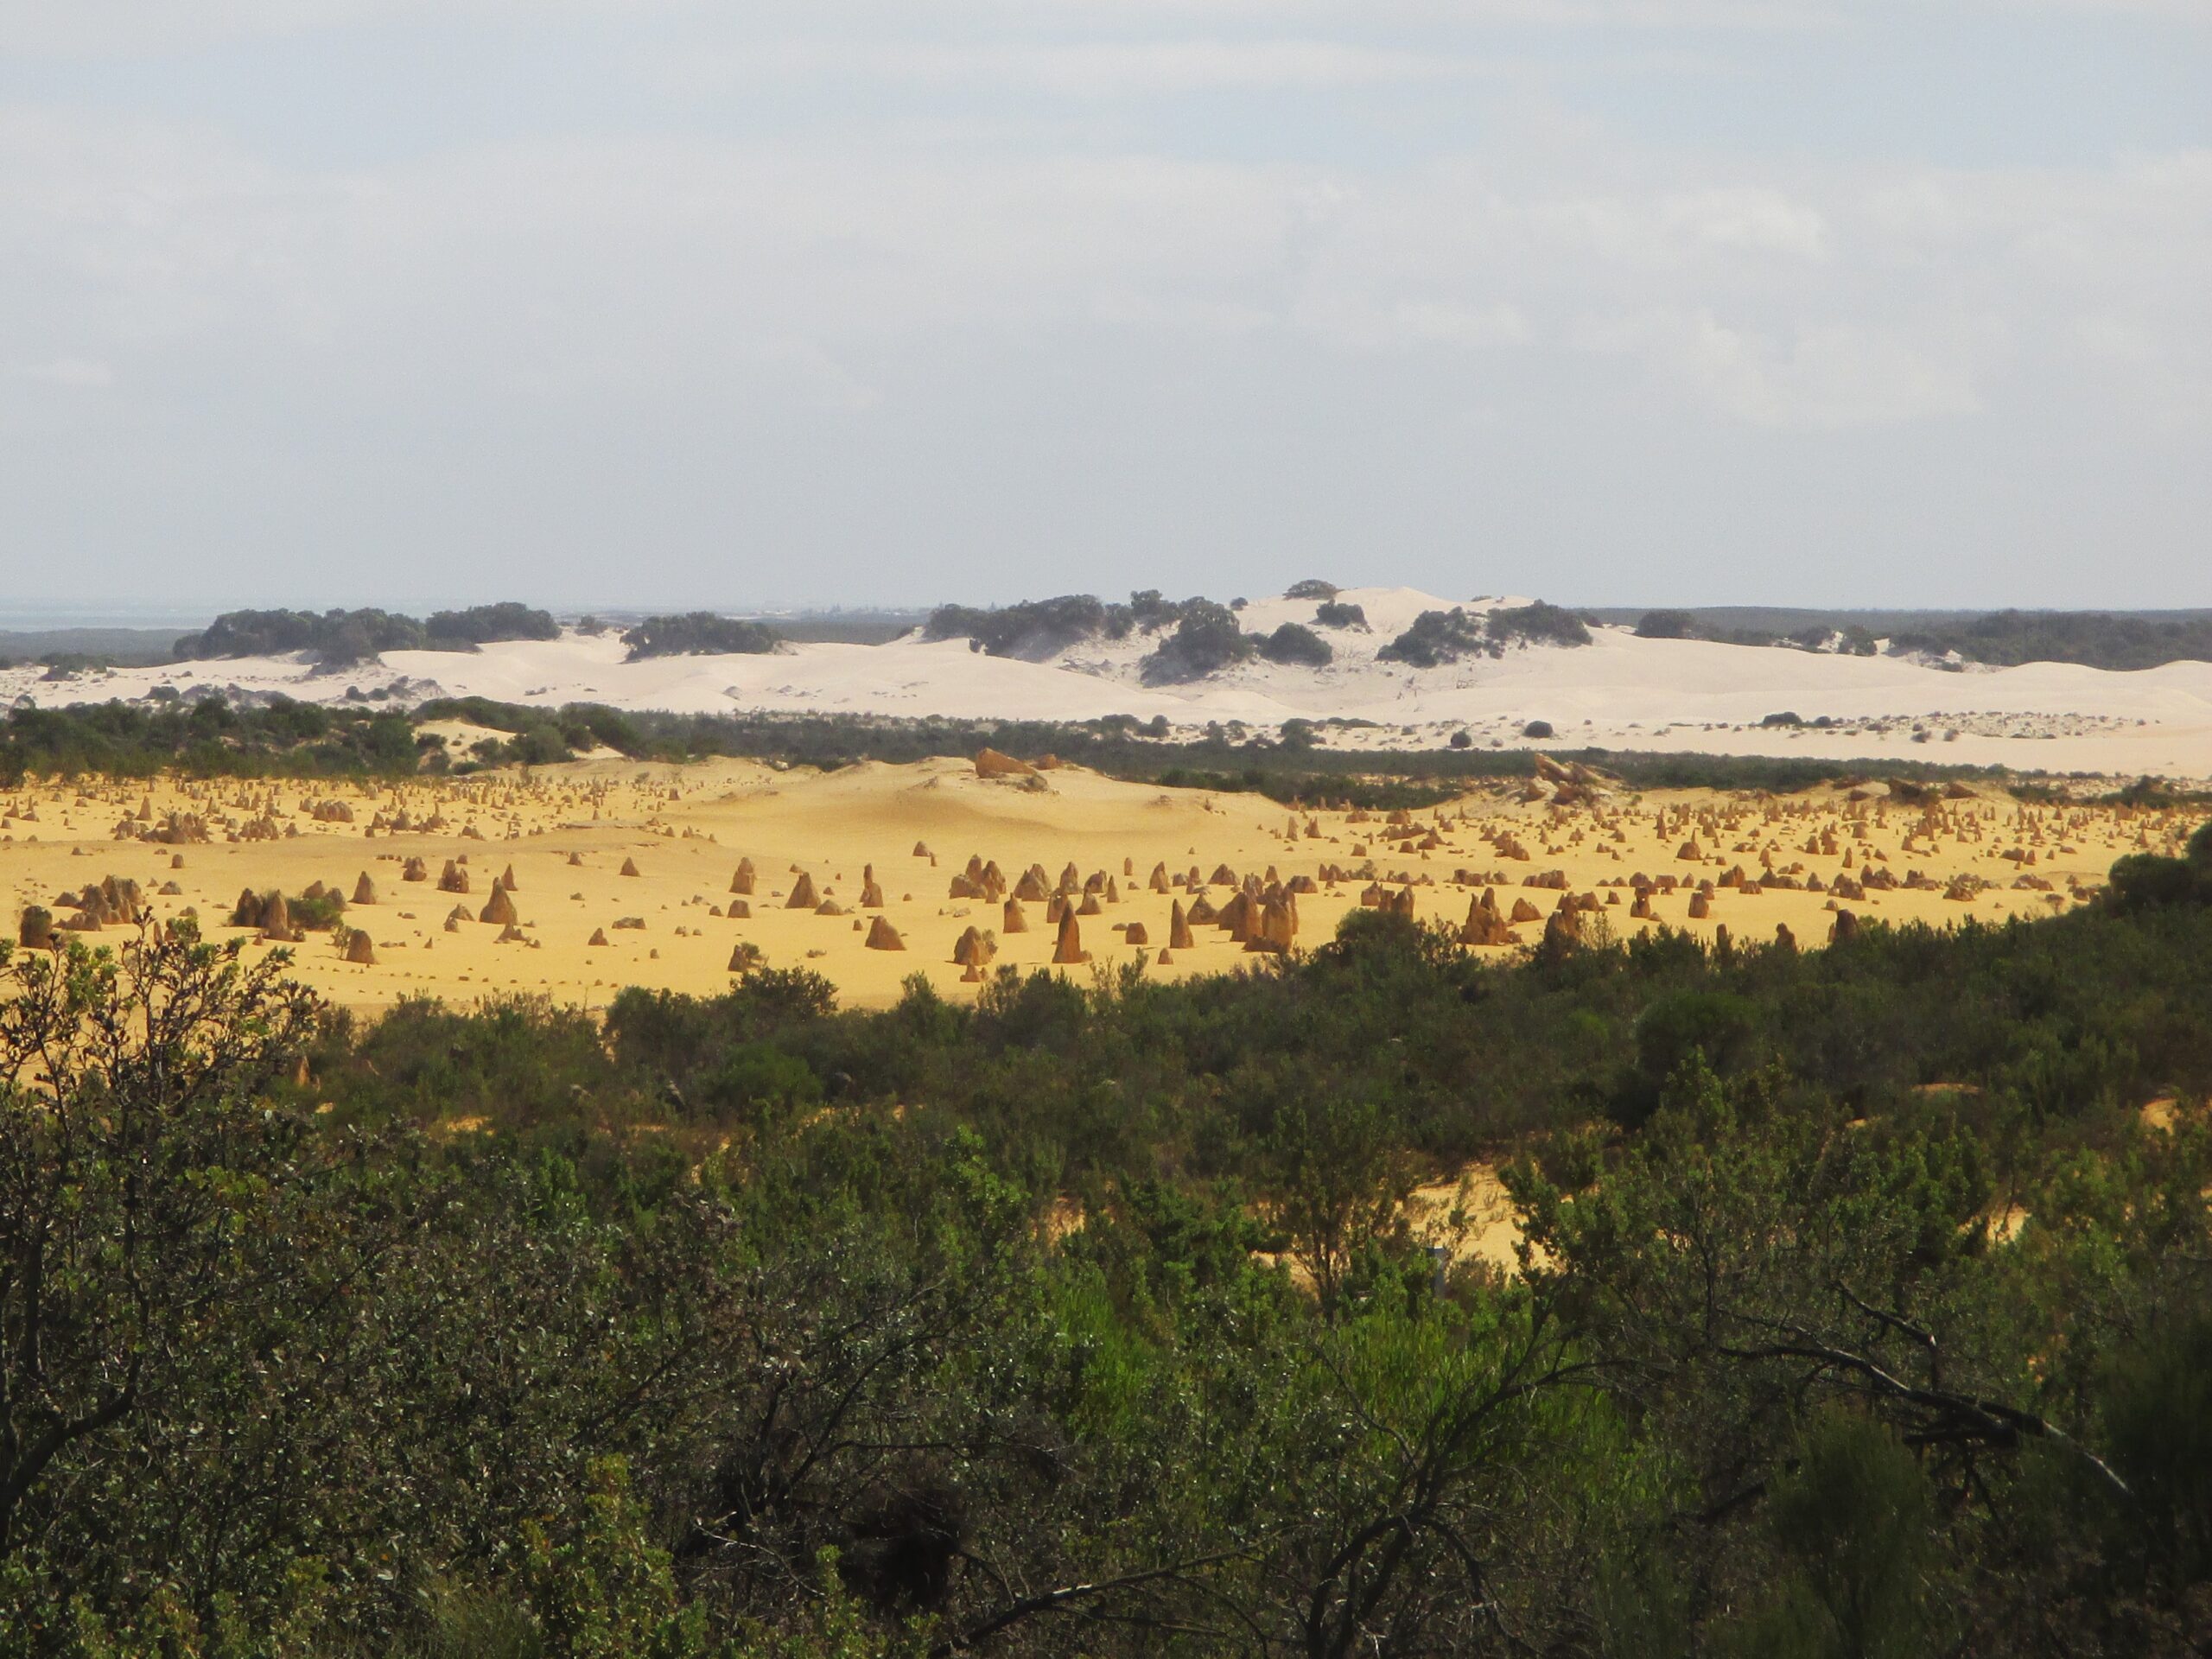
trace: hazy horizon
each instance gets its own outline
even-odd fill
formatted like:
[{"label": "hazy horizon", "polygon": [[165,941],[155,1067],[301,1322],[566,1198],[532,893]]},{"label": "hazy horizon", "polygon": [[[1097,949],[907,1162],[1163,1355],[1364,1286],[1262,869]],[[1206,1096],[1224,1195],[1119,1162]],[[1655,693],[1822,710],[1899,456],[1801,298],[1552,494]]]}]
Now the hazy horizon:
[{"label": "hazy horizon", "polygon": [[[420,618],[448,607],[444,601],[393,601],[386,599],[353,605],[302,604],[287,607],[222,605],[202,607],[103,608],[66,605],[0,607],[0,634],[126,631],[192,632],[203,628],[224,613],[247,608],[290,608],[313,612],[371,607]],[[1732,612],[1900,619],[1979,616],[2005,610],[2044,611],[2060,615],[2101,612],[2127,616],[2196,620],[2212,615],[2212,607],[1851,606],[1826,607],[1755,603],[1709,606],[1673,604],[1664,601],[1627,603],[1567,600],[1567,607],[1623,625],[1635,620],[1635,613],[1660,609],[1682,609],[1720,618]],[[814,618],[839,614],[925,617],[933,605],[863,607],[836,601],[801,601],[777,607],[686,602],[663,606],[595,605],[545,607],[565,622],[595,614],[622,621],[690,609],[732,616]],[[938,602],[1008,604],[1062,596],[1042,593],[1001,596],[985,601],[957,596]],[[1279,596],[1278,588],[1244,595],[1255,599]],[[1474,595],[1439,594],[1440,600],[1465,601]],[[1224,594],[1204,595],[1226,603],[1239,596]],[[1122,596],[1110,592],[1095,595],[1111,602]],[[529,604],[527,598],[509,594],[505,599]]]},{"label": "hazy horizon", "polygon": [[425,609],[514,597],[562,610],[901,607],[1143,588],[1255,597],[1306,575],[1459,595],[1512,590],[1578,605],[2145,609],[2212,604],[2212,10],[2193,0],[764,0],[741,11],[683,0],[218,0],[186,9],[137,0],[0,2],[0,588],[16,608],[204,614],[245,605]]}]

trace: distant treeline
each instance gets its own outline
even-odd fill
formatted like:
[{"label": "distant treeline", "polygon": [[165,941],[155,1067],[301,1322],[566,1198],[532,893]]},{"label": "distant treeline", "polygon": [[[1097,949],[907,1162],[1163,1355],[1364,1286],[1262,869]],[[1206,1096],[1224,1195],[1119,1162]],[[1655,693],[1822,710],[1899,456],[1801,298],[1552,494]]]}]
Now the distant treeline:
[{"label": "distant treeline", "polygon": [[1637,621],[1635,631],[1639,638],[1669,639],[1702,639],[1719,643],[1759,647],[1791,647],[1811,651],[1834,650],[1849,655],[1872,656],[1877,651],[1876,636],[1862,626],[1847,623],[1838,626],[1822,620],[1783,634],[1756,627],[1719,626],[1705,613],[1677,609],[1661,609],[1644,613]]},{"label": "distant treeline", "polygon": [[[101,773],[137,778],[171,769],[193,776],[399,777],[425,767],[467,772],[504,764],[551,765],[606,748],[641,761],[679,762],[723,756],[834,769],[866,760],[905,763],[933,757],[966,757],[986,747],[1030,758],[1048,753],[1127,780],[1257,794],[1288,804],[1344,800],[1376,809],[1446,800],[1474,782],[1529,775],[1531,751],[1464,747],[1418,751],[1320,748],[1311,722],[1292,721],[1279,739],[1221,727],[1198,741],[1168,742],[1166,722],[1115,715],[1085,722],[891,720],[850,715],[695,715],[628,711],[582,703],[550,710],[473,698],[434,700],[408,714],[365,699],[323,706],[278,698],[264,708],[240,708],[211,696],[146,705],[122,702],[11,710],[0,721],[0,787],[15,787],[28,775]],[[1838,779],[1883,778],[1911,789],[1963,778],[2004,779],[2004,770],[1880,760],[1581,750],[1549,753],[1605,769],[1634,789],[1735,788],[1793,791]],[[425,721],[463,720],[512,735],[458,759],[417,729]]]},{"label": "distant treeline", "polygon": [[725,617],[711,612],[695,612],[683,614],[652,616],[626,632],[623,637],[632,661],[655,657],[691,654],[765,654],[774,651],[780,639],[773,629],[756,621]]},{"label": "distant treeline", "polygon": [[[1380,650],[1382,659],[1426,669],[1471,656],[1498,656],[1510,644],[1585,645],[1591,624],[1632,624],[1639,636],[1872,655],[1883,637],[1897,650],[1957,654],[1966,661],[2005,666],[2048,660],[2126,671],[2183,660],[2212,660],[2212,610],[2156,613],[2005,611],[1983,614],[1929,611],[1826,611],[1746,607],[1572,610],[1541,602],[1484,613],[1459,609],[1427,611]],[[1334,659],[1334,647],[1320,631],[1369,631],[1362,607],[1338,602],[1330,583],[1305,581],[1286,596],[1318,601],[1313,626],[1287,622],[1269,633],[1245,633],[1236,618],[1247,601],[1167,601],[1157,589],[1133,592],[1125,604],[1079,594],[1001,607],[941,606],[927,614],[925,639],[970,639],[988,655],[1039,661],[1089,640],[1123,641],[1134,632],[1161,636],[1141,668],[1147,683],[1184,683],[1251,658],[1319,667]],[[168,654],[178,661],[310,652],[333,667],[365,663],[390,650],[465,651],[492,641],[555,639],[560,627],[550,612],[509,601],[415,617],[378,609],[226,612],[204,630],[176,638]],[[884,644],[910,626],[904,613],[823,613],[766,621],[702,611],[649,617],[623,627],[632,659],[674,653],[765,653],[785,640]],[[23,659],[67,668],[161,661],[162,647],[144,630],[82,629],[0,635],[0,666]]]},{"label": "distant treeline", "polygon": [[407,774],[416,771],[422,753],[413,719],[401,710],[364,704],[318,705],[281,699],[264,708],[234,708],[218,697],[206,697],[188,703],[179,700],[152,707],[119,702],[48,709],[16,707],[0,721],[0,787],[17,787],[27,775],[80,774],[145,777],[170,769],[194,777],[238,776],[335,777]]},{"label": "distant treeline", "polygon": [[1587,645],[1592,641],[1586,620],[1575,613],[1539,600],[1525,606],[1472,613],[1462,608],[1426,611],[1377,653],[1378,658],[1426,670],[1474,656],[1501,657],[1508,645],[1538,644],[1567,646]]},{"label": "distant treeline", "polygon": [[[560,625],[550,613],[512,601],[432,613],[426,620],[373,608],[315,613],[282,609],[226,613],[202,632],[182,636],[175,642],[175,659],[188,661],[308,652],[326,665],[340,666],[370,662],[388,650],[469,651],[495,641],[552,639],[560,636]],[[774,650],[781,637],[763,623],[702,612],[645,617],[621,634],[631,660],[678,654],[760,654]],[[586,619],[587,632],[601,631],[594,620]]]},{"label": "distant treeline", "polygon": [[1892,639],[1897,648],[1942,652],[1955,651],[1967,660],[2006,666],[2039,661],[2064,662],[2110,670],[2138,671],[2183,660],[2212,661],[2212,614],[2167,620],[2104,613],[2065,613],[2007,610],[1950,627],[1902,633]]},{"label": "distant treeline", "polygon": [[[575,705],[549,712],[463,698],[429,703],[417,712],[425,719],[461,718],[518,734],[513,741],[487,760],[549,763],[598,745],[637,759],[672,762],[726,756],[831,769],[868,760],[901,764],[934,757],[966,757],[986,747],[1027,758],[1046,754],[1132,781],[1260,794],[1287,804],[1349,799],[1370,806],[1413,804],[1448,798],[1472,782],[1529,776],[1534,766],[1531,750],[1464,748],[1408,751],[1316,747],[1311,723],[1292,721],[1281,739],[1220,727],[1196,741],[1171,742],[1164,718],[1143,723],[1123,715],[1081,722],[884,719],[849,715],[685,715]],[[1599,766],[1633,788],[1756,788],[1793,791],[1838,779],[1886,778],[1910,787],[1960,779],[2004,777],[2003,769],[1859,760],[1617,752],[1592,749],[1548,752],[1556,759]]]},{"label": "distant treeline", "polygon": [[27,664],[68,668],[95,665],[109,666],[158,664],[171,660],[175,636],[166,629],[90,626],[0,631],[0,669]]},{"label": "distant treeline", "polygon": [[1633,616],[1616,612],[1598,613],[1606,620],[1632,620],[1640,638],[1701,639],[1732,645],[1838,650],[1847,654],[1872,655],[1878,638],[1888,638],[1892,650],[1942,655],[1954,652],[1965,661],[2004,667],[2043,661],[2075,664],[2110,671],[2136,671],[2186,660],[2212,661],[2212,612],[2140,613],[2008,610],[1980,615],[1916,613],[1764,611],[1738,607],[1714,609],[1654,609]]},{"label": "distant treeline", "polygon": [[221,614],[204,631],[179,637],[175,645],[175,660],[187,661],[312,652],[327,665],[346,665],[367,661],[389,650],[467,651],[491,641],[557,638],[560,627],[550,613],[509,601],[454,611],[438,611],[425,620],[373,608],[315,613],[285,609],[235,611]]}]

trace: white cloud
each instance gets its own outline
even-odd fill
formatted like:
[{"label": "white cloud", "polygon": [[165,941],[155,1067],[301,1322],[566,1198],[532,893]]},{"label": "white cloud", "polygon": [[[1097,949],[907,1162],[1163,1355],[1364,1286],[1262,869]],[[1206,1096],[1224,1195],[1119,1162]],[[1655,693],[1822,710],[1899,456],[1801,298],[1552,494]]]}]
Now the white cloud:
[{"label": "white cloud", "polygon": [[[1787,493],[1777,455],[1847,469],[1896,444],[1927,474],[1897,513],[1993,478],[2012,454],[2045,458],[1983,515],[2057,491],[2049,454],[2077,455],[2082,521],[2139,525],[2141,546],[2170,549],[2194,501],[2173,452],[2212,436],[2212,151],[2120,155],[2076,166],[1956,166],[1764,145],[1660,143],[1554,92],[1474,20],[1750,29],[1856,27],[1897,1],[1378,0],[1365,9],[1304,0],[767,0],[739,12],[652,0],[666,29],[623,41],[649,67],[679,48],[696,98],[548,114],[544,98],[362,146],[296,124],[161,114],[214,99],[130,100],[136,70],[93,99],[0,105],[0,499],[58,543],[165,543],[174,524],[245,549],[343,531],[435,553],[461,520],[493,537],[518,517],[550,545],[658,522],[671,544],[906,547],[906,537],[1036,551],[1106,526],[1195,558],[1213,540],[1307,547],[1323,497],[1403,514],[1409,543],[1515,508],[1533,523],[1586,513],[1592,539],[1637,540],[1684,476],[1716,512]],[[207,7],[0,0],[0,36],[28,50],[159,50],[218,37],[544,16],[519,0],[211,0]],[[1480,446],[1526,445],[1478,480],[1424,435],[1480,429]],[[611,0],[552,0],[568,16],[627,20]],[[2101,499],[2132,492],[2164,503],[2130,518]]]},{"label": "white cloud", "polygon": [[855,79],[946,88],[986,87],[1085,99],[1230,90],[1344,88],[1465,81],[1498,72],[1481,60],[1446,52],[1382,48],[1328,39],[1197,39],[1134,41],[1112,40],[951,44],[938,41],[786,40],[719,54],[687,53],[660,57],[650,72],[655,82],[690,97],[823,79]]},{"label": "white cloud", "polygon": [[[2176,157],[2069,173],[1770,172],[1597,156],[1506,170],[1465,160],[1375,172],[1125,156],[884,154],[673,139],[515,143],[367,174],[279,170],[201,135],[16,116],[0,154],[0,259],[30,277],[0,322],[0,342],[30,361],[37,339],[82,339],[85,361],[236,343],[343,376],[466,362],[476,386],[640,379],[715,359],[832,363],[853,387],[877,387],[869,359],[955,334],[982,351],[1039,328],[1080,325],[1239,337],[1270,332],[1356,352],[1578,344],[1656,365],[1696,399],[1755,425],[1843,427],[1952,416],[1976,408],[1982,370],[2023,356],[2084,375],[2155,377],[2170,404],[2202,379],[2212,157]],[[2084,350],[2088,340],[2162,341],[2158,351]]]},{"label": "white cloud", "polygon": [[1713,247],[1746,252],[1778,253],[1808,260],[1822,259],[1827,252],[1827,227],[1820,212],[1776,190],[1740,187],[1705,189],[1668,195],[1657,203],[1658,220],[1667,232],[1690,236]]},{"label": "white cloud", "polygon": [[1911,423],[1975,413],[1981,400],[1963,363],[1939,358],[1897,333],[1842,323],[1807,327],[1777,339],[1723,323],[1707,311],[1652,313],[1643,316],[1593,321],[1580,330],[1580,343],[1596,352],[1630,352],[1678,379],[1715,407],[1751,425],[1785,430],[1835,431]]},{"label": "white cloud", "polygon": [[336,30],[501,22],[527,26],[552,24],[564,16],[619,15],[638,19],[685,9],[686,0],[0,0],[0,37],[19,56],[143,58],[251,39],[308,37]]},{"label": "white cloud", "polygon": [[108,363],[79,358],[66,357],[24,368],[23,375],[33,381],[57,387],[76,390],[99,390],[111,386],[115,380],[114,372]]},{"label": "white cloud", "polygon": [[[720,8],[705,0],[0,0],[0,36],[17,57],[144,58],[248,40],[305,38],[341,31],[431,29],[492,24],[540,30],[572,20],[634,25],[676,18],[702,36],[792,39],[827,27],[854,41],[978,37],[1009,29],[1195,34],[1253,29],[1312,34],[1318,41],[1356,29],[1484,29],[1772,35],[1921,22],[1948,14],[1973,21],[2072,14],[2136,18],[2190,27],[2212,22],[2202,0],[755,0],[743,8]],[[1031,73],[1095,74],[1098,68],[1053,70],[1041,59]]]}]

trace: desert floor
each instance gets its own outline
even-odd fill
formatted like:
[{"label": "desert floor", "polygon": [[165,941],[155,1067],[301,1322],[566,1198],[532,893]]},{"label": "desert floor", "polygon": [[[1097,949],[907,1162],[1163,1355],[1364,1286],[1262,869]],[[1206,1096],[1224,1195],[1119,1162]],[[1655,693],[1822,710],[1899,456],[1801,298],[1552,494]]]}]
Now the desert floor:
[{"label": "desert floor", "polygon": [[[1027,969],[1050,963],[1057,938],[1042,903],[1026,904],[1028,931],[1007,935],[1000,903],[948,896],[971,859],[995,863],[1011,885],[1029,868],[1110,877],[1114,891],[1077,924],[1092,971],[1142,959],[1155,976],[1217,973],[1264,962],[1211,925],[1163,966],[1172,902],[1189,900],[1192,874],[1217,907],[1231,895],[1216,873],[1316,884],[1296,899],[1300,947],[1322,944],[1375,887],[1412,892],[1415,914],[1460,925],[1484,880],[1505,913],[1521,899],[1548,917],[1563,894],[1524,881],[1562,871],[1567,893],[1593,894],[1613,936],[1661,924],[1765,941],[1783,925],[1807,948],[1828,939],[1837,899],[1801,884],[1885,871],[1902,885],[1840,903],[1863,918],[1944,923],[2047,913],[2082,901],[2122,853],[2177,849],[2190,822],[2152,811],[2025,805],[1993,794],[1910,806],[1874,786],[1856,800],[1836,790],[1789,797],[1615,792],[1562,805],[1551,787],[1512,785],[1415,814],[1403,826],[1341,810],[1294,814],[1258,797],[1166,791],[1064,767],[1029,779],[984,779],[967,761],[861,766],[826,774],[732,761],[669,767],[616,760],[375,788],[246,782],[91,782],[28,787],[0,800],[0,889],[11,935],[19,912],[76,893],[111,875],[137,881],[159,918],[192,909],[213,937],[254,937],[224,926],[244,888],[298,895],[316,881],[350,897],[365,873],[377,902],[348,906],[345,920],[374,939],[375,965],[347,963],[329,932],[291,946],[298,975],[341,1006],[372,1011],[413,995],[460,1003],[519,992],[600,1007],[626,984],[713,994],[730,984],[733,948],[749,941],[775,966],[808,966],[833,980],[848,1006],[888,1005],[908,975],[923,974],[950,998],[976,995],[951,958],[956,938],[971,925],[997,933],[996,963]],[[518,935],[475,918],[510,868]],[[735,868],[748,857],[758,873],[747,918],[728,915]],[[1652,920],[1631,918],[1636,873],[1681,884],[1649,899]],[[207,842],[156,842],[174,811],[202,819]],[[801,874],[844,915],[786,907]],[[868,949],[868,927],[880,913],[903,938],[903,950]],[[1522,945],[1484,949],[1501,960],[1542,937],[1541,920],[1515,929]],[[1709,918],[1689,919],[1690,887],[1713,881]],[[447,860],[467,874],[466,894],[438,890]],[[862,908],[864,873],[872,867],[885,903]],[[428,880],[402,880],[409,859],[423,860]],[[1165,866],[1171,891],[1150,890],[1154,866]],[[1126,942],[1128,923],[1144,926],[1148,947]]]}]

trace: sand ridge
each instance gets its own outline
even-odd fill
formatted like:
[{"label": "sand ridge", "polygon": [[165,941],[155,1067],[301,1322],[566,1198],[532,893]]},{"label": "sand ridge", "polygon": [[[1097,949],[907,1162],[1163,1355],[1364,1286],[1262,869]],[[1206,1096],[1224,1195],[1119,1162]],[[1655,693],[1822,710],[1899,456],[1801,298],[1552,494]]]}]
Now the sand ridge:
[{"label": "sand ridge", "polygon": [[[1533,946],[1564,906],[1586,931],[1617,937],[1660,925],[1764,941],[1783,927],[1808,949],[1827,942],[1839,907],[1870,918],[1955,920],[2046,914],[2083,901],[2122,853],[2177,850],[2193,822],[2177,812],[2031,804],[1976,795],[1914,805],[1873,789],[1779,798],[1696,792],[1632,794],[1554,778],[1499,786],[1422,813],[1294,812],[1260,798],[1124,783],[1071,766],[985,779],[969,760],[863,764],[827,773],[727,760],[679,766],[605,760],[381,785],[166,779],[53,782],[0,798],[0,887],[10,927],[26,906],[48,906],[62,925],[82,913],[55,902],[111,875],[134,883],[156,918],[190,910],[217,937],[255,937],[226,925],[243,892],[375,889],[342,918],[373,941],[374,964],[346,961],[338,934],[310,931],[292,946],[298,975],[342,1006],[371,1010],[425,995],[465,1004],[488,995],[529,993],[600,1007],[628,983],[708,995],[727,988],[741,944],[772,965],[811,967],[833,980],[849,1006],[887,1006],[915,972],[951,998],[977,989],[954,949],[971,927],[993,966],[1043,967],[1065,950],[1052,900],[1076,912],[1079,976],[1142,959],[1151,974],[1179,977],[1265,963],[1238,936],[1264,932],[1271,900],[1303,949],[1325,942],[1350,909],[1387,902],[1459,929],[1483,906],[1484,954],[1501,959]],[[969,873],[991,865],[1010,892],[1035,867],[1046,884],[1022,900],[1027,931],[1008,933],[1003,898],[978,895]],[[1180,908],[1191,942],[1161,961]],[[1249,906],[1243,930],[1198,918]],[[512,871],[510,927],[493,890]],[[750,861],[752,893],[732,893],[741,861]]]}]

